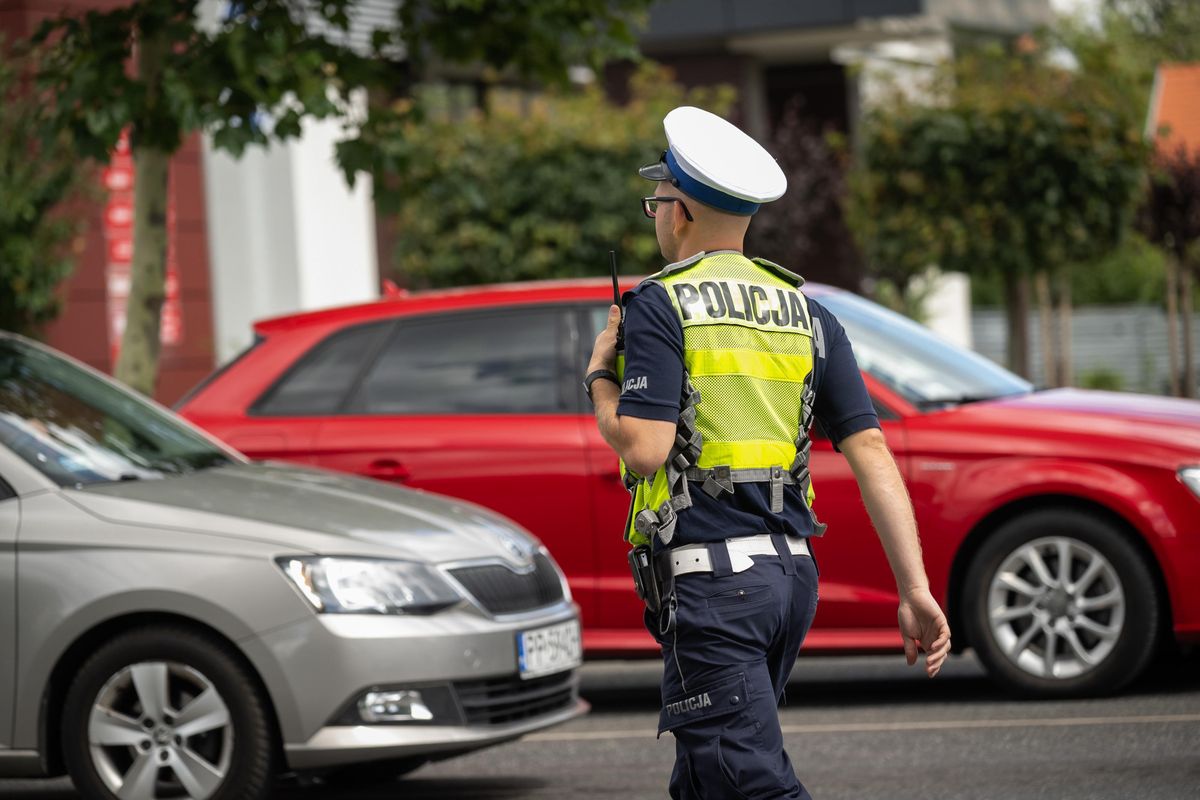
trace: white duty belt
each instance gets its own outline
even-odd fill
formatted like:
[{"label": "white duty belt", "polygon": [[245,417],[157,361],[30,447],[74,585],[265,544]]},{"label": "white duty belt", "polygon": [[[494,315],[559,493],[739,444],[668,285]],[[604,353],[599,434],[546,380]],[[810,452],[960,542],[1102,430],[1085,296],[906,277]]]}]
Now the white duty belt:
[{"label": "white duty belt", "polygon": [[[728,552],[732,573],[739,573],[751,568],[754,564],[752,555],[778,555],[769,533],[752,536],[733,538],[717,543],[725,546]],[[672,548],[660,557],[669,564],[672,576],[677,577],[684,574],[714,571],[707,543],[697,543]],[[807,541],[803,538],[787,537],[788,549],[794,555],[811,556]]]}]

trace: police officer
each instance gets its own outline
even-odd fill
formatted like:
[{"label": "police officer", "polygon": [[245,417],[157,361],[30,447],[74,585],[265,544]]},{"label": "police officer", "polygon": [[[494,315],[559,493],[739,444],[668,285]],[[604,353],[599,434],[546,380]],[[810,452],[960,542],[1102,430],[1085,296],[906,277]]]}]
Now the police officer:
[{"label": "police officer", "polygon": [[809,798],[784,751],[777,707],[817,605],[817,569],[809,540],[825,532],[811,507],[814,493],[808,470],[809,426],[817,418],[850,464],[897,581],[899,627],[909,665],[925,650],[927,675],[936,676],[951,646],[947,619],[929,592],[910,500],[886,443],[844,330],[831,313],[799,292],[803,279],[770,261],[743,256],[743,238],[755,210],[785,193],[786,178],[772,157],[755,141],[727,121],[697,108],[680,107],[663,119],[669,147],[660,160],[639,170],[657,188],[642,202],[668,266],[624,296],[624,355],[619,364],[615,345],[622,311],[614,305],[595,345],[586,381],[603,438],[619,454],[633,499],[626,537],[634,546],[650,546],[663,600],[647,609],[645,623],[662,647],[664,666],[659,733],[673,732],[677,758],[669,786],[672,798]]}]

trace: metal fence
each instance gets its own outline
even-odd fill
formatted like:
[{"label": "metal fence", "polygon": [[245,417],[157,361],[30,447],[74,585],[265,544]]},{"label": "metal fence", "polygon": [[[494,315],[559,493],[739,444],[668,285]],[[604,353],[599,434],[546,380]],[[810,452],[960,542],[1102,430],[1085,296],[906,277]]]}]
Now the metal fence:
[{"label": "metal fence", "polygon": [[[1169,385],[1167,324],[1164,310],[1154,305],[1083,306],[1074,310],[1072,322],[1072,360],[1076,385],[1085,385],[1102,370],[1118,377],[1119,389],[1166,395]],[[1004,365],[1007,336],[1003,309],[977,308],[972,311],[971,327],[974,347],[978,352]],[[1032,379],[1035,383],[1045,384],[1041,345],[1041,331],[1037,313],[1034,309],[1030,315],[1029,336]],[[1193,334],[1200,339],[1200,313],[1193,317]],[[1198,343],[1197,362],[1200,367],[1200,340]]]}]

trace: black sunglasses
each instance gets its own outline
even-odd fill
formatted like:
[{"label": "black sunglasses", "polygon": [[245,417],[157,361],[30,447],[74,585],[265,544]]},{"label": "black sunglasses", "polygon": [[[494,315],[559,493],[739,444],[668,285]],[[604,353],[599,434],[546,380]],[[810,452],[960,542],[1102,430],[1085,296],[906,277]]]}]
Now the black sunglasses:
[{"label": "black sunglasses", "polygon": [[645,215],[649,218],[656,218],[657,208],[660,203],[673,202],[678,202],[686,218],[689,222],[693,222],[694,220],[682,198],[667,196],[642,197],[642,205]]}]

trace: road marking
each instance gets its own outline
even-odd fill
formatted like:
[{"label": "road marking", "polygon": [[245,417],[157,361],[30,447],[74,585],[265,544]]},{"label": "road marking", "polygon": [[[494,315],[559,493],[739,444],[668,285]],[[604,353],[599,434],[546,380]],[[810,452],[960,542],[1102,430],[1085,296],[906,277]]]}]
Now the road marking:
[{"label": "road marking", "polygon": [[[1200,714],[1167,715],[1118,716],[1045,719],[936,720],[921,722],[878,722],[783,725],[783,734],[819,734],[875,732],[911,732],[1001,728],[1042,727],[1071,727],[1176,723],[1200,723]],[[647,729],[632,730],[567,732],[534,734],[523,737],[523,741],[582,741],[616,739],[649,738]]]}]

